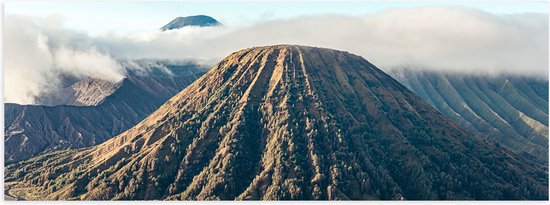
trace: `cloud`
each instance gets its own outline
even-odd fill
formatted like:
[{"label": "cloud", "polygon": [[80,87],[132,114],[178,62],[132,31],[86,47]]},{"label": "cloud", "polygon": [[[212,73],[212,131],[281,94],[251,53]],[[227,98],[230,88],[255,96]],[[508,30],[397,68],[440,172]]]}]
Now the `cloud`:
[{"label": "cloud", "polygon": [[83,50],[73,50],[65,47],[61,47],[53,53],[55,65],[54,65],[58,70],[64,74],[68,74],[77,77],[85,77],[98,78],[115,82],[121,80],[125,71],[119,63],[111,57],[100,52],[93,48],[82,51]]},{"label": "cloud", "polygon": [[531,75],[546,75],[548,71],[548,14],[530,14],[496,15],[473,9],[458,7],[421,7],[404,9],[391,9],[368,15],[358,16],[324,15],[306,16],[282,20],[271,20],[244,27],[187,28],[166,32],[154,31],[129,35],[113,35],[97,38],[98,42],[123,57],[150,58],[179,58],[200,59],[206,62],[215,62],[234,51],[248,47],[278,44],[295,44],[326,47],[348,51],[362,56],[382,68],[407,67],[480,73],[507,73]]},{"label": "cloud", "polygon": [[50,89],[57,82],[51,82],[40,80],[44,78],[51,78],[52,76],[49,70],[53,63],[53,58],[47,45],[47,38],[37,29],[30,28],[23,24],[6,20],[4,30],[5,28],[4,36],[5,40],[4,53],[4,77],[5,99],[8,101],[24,103],[34,101],[33,97],[41,93],[41,88]]},{"label": "cloud", "polygon": [[89,41],[88,37],[78,33],[63,29],[58,16],[53,16],[46,19],[38,19],[36,23],[27,18],[16,16],[6,16],[4,31],[5,42],[4,49],[5,54],[4,63],[5,101],[23,104],[33,104],[36,97],[60,89],[61,80],[60,76],[65,75],[77,77],[89,77],[109,80],[114,82],[123,79],[125,71],[116,60],[106,53],[99,52]]},{"label": "cloud", "polygon": [[[8,92],[36,94],[37,90],[14,86],[22,81],[13,82],[13,87],[8,81],[8,76],[22,77],[14,67],[26,67],[28,72],[46,73],[26,77],[33,79],[43,77],[53,68],[57,72],[70,72],[74,75],[92,76],[104,74],[108,77],[124,74],[112,59],[153,59],[194,60],[203,64],[214,64],[234,51],[249,47],[279,44],[296,44],[331,48],[348,51],[362,56],[382,69],[401,67],[490,74],[506,73],[535,76],[548,76],[548,15],[531,13],[507,15],[495,15],[474,9],[459,7],[420,7],[414,8],[385,10],[367,15],[356,16],[328,15],[305,16],[288,19],[271,19],[249,25],[237,27],[191,27],[163,32],[156,29],[147,32],[125,33],[111,33],[95,37],[91,37],[61,28],[59,19],[42,27],[25,28],[21,25],[8,25],[10,18],[6,18],[6,56],[5,60],[6,76],[6,100],[12,99]],[[37,80],[34,87],[44,86],[41,80]],[[19,32],[24,31],[25,35],[9,34],[14,31]],[[96,73],[94,69],[107,69]],[[77,60],[74,56],[80,56],[81,60]],[[90,61],[84,59],[104,59]],[[8,59],[11,52],[13,60]],[[28,59],[37,62],[31,64]],[[22,53],[27,57],[19,57]],[[60,59],[72,59],[66,61]]]}]

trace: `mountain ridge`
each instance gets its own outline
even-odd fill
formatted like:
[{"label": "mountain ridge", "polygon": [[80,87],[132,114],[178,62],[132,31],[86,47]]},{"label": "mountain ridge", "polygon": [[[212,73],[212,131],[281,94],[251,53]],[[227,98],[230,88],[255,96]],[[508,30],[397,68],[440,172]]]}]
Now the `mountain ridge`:
[{"label": "mountain ridge", "polygon": [[[116,89],[109,95],[104,97],[98,104],[93,106],[61,105],[50,106],[46,105],[21,105],[9,103],[5,103],[5,139],[4,143],[6,146],[4,154],[6,162],[24,160],[36,155],[69,148],[73,149],[92,146],[102,142],[115,135],[119,134],[137,123],[159,107],[163,103],[201,75],[202,71],[197,70],[186,73],[182,73],[178,76],[164,77],[156,77],[148,75],[129,74],[125,79],[115,85]],[[83,79],[84,84],[95,80]]]},{"label": "mountain ridge", "polygon": [[536,78],[502,74],[494,76],[484,75],[472,75],[437,71],[417,70],[401,68],[388,71],[391,76],[395,78],[435,108],[469,131],[490,141],[504,146],[524,157],[533,161],[544,165],[548,165],[548,81]]},{"label": "mountain ridge", "polygon": [[116,82],[112,82],[107,80],[87,78],[89,79],[85,79],[79,80],[73,84],[67,87],[63,88],[59,91],[51,93],[44,94],[35,98],[35,103],[32,105],[43,105],[50,106],[63,105],[86,106],[95,106],[101,104],[107,97],[115,92],[119,87],[122,83],[123,80]]},{"label": "mountain ridge", "polygon": [[135,199],[204,200],[223,199],[227,200],[340,199],[548,199],[548,177],[542,168],[518,158],[505,149],[494,146],[471,134],[438,112],[398,82],[359,56],[336,50],[292,45],[278,45],[246,49],[233,53],[134,127],[102,144],[91,148],[54,153],[10,165],[6,170],[6,184],[11,195],[31,199],[128,200]]}]

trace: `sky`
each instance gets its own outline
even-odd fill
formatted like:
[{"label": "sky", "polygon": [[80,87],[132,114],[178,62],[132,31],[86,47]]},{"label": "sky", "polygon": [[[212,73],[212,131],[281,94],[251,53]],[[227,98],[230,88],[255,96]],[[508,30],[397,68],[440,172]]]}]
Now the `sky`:
[{"label": "sky", "polygon": [[347,1],[329,2],[325,1],[317,2],[313,1],[291,2],[280,1],[276,2],[265,1],[253,2],[249,1],[233,2],[223,1],[219,2],[205,1],[83,1],[21,1],[13,0],[5,2],[5,14],[14,14],[45,17],[52,15],[59,15],[63,16],[67,27],[85,32],[92,35],[110,32],[126,32],[150,30],[161,27],[176,17],[202,14],[211,16],[229,26],[233,26],[250,24],[271,19],[289,18],[307,15],[334,14],[351,15],[363,15],[391,8],[410,8],[428,6],[460,6],[478,9],[495,14],[506,14],[531,12],[548,13],[548,1],[430,1],[426,2],[404,1]]},{"label": "sky", "polygon": [[[523,1],[491,2],[468,1],[459,3],[449,2],[289,2],[195,2],[96,1],[92,2],[72,1],[7,1],[4,6],[3,37],[4,101],[22,104],[33,104],[38,97],[57,92],[62,88],[61,76],[71,76],[79,78],[95,78],[116,82],[123,79],[129,69],[141,70],[162,67],[158,60],[167,60],[171,62],[192,62],[211,67],[232,52],[251,47],[281,44],[293,44],[337,49],[360,55],[383,70],[402,68],[432,70],[470,74],[496,75],[501,74],[522,75],[548,79],[549,55],[548,3]],[[190,27],[162,32],[158,29],[177,17],[199,14],[212,16],[225,25],[218,27]]]}]

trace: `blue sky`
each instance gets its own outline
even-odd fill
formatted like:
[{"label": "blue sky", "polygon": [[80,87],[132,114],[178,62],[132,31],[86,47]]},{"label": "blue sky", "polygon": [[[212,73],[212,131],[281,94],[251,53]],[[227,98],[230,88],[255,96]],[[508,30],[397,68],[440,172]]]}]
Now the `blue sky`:
[{"label": "blue sky", "polygon": [[494,1],[476,2],[472,1],[460,2],[444,1],[420,2],[407,1],[391,2],[372,1],[364,2],[270,2],[263,1],[259,2],[216,2],[208,1],[204,2],[148,1],[80,1],[76,2],[66,1],[7,1],[4,6],[5,14],[14,14],[43,17],[53,15],[58,15],[62,16],[67,27],[92,34],[99,34],[109,32],[120,32],[143,31],[159,28],[177,16],[184,16],[202,14],[212,16],[228,26],[252,24],[259,21],[282,18],[288,18],[305,15],[326,14],[360,15],[367,14],[390,8],[407,8],[425,6],[462,6],[480,9],[495,14],[505,14],[530,12],[543,13],[548,13],[548,1],[508,1],[502,2]]}]

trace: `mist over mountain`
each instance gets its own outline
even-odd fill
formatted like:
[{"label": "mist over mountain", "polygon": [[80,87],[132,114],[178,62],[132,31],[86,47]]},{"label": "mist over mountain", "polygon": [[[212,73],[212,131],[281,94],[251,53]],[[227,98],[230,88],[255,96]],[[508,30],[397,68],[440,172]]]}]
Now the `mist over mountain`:
[{"label": "mist over mountain", "polygon": [[241,50],[228,56],[203,76],[168,101],[152,114],[131,129],[97,146],[85,149],[60,151],[7,166],[5,174],[7,190],[12,195],[26,199],[77,199],[92,200],[177,199],[192,200],[237,199],[258,200],[295,199],[408,199],[548,199],[548,174],[544,168],[524,160],[505,148],[493,145],[470,133],[423,101],[404,86],[361,57],[342,51],[302,46],[278,45]]},{"label": "mist over mountain", "polygon": [[113,82],[100,79],[96,79],[86,78],[88,79],[77,80],[79,79],[74,80],[70,79],[65,81],[72,81],[71,86],[64,87],[60,90],[56,92],[48,93],[44,93],[40,95],[35,98],[34,104],[39,105],[45,105],[49,106],[64,105],[87,106],[94,106],[99,104],[119,88],[122,83],[118,82]]},{"label": "mist over mountain", "polygon": [[383,68],[407,65],[445,71],[462,71],[466,73],[510,74],[536,76],[543,78],[548,77],[548,14],[522,14],[496,15],[479,10],[460,7],[419,7],[414,8],[390,9],[360,16],[326,15],[315,15],[284,19],[260,20],[251,24],[219,26],[187,26],[180,29],[162,31],[157,28],[163,25],[151,27],[150,31],[123,33],[114,32],[101,35],[91,36],[65,27],[62,20],[53,16],[45,19],[8,15],[5,20],[5,51],[6,101],[23,104],[32,104],[36,96],[60,88],[59,74],[68,74],[81,77],[89,77],[118,82],[124,75],[125,71],[118,61],[122,59],[163,58],[178,60],[191,60],[212,65],[235,50],[245,47],[286,43],[327,47],[350,51],[365,57]]},{"label": "mist over mountain", "polygon": [[27,159],[42,154],[59,150],[74,149],[93,146],[101,143],[123,132],[136,124],[154,111],[167,100],[191,83],[205,72],[199,65],[185,65],[183,66],[169,66],[171,74],[158,70],[147,73],[140,73],[130,72],[121,82],[113,83],[97,79],[85,79],[81,80],[69,79],[64,80],[72,83],[49,98],[38,101],[44,105],[22,105],[9,103],[5,104],[4,126],[5,146],[4,157],[6,162],[18,161]]}]

